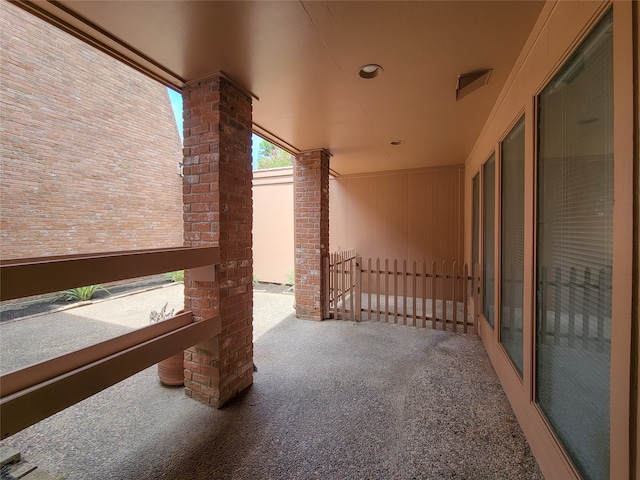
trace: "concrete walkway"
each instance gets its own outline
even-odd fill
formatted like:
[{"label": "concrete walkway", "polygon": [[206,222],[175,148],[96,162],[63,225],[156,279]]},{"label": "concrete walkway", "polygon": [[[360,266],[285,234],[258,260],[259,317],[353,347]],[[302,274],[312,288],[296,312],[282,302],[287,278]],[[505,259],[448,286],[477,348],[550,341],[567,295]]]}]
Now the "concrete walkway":
[{"label": "concrete walkway", "polygon": [[[1,442],[20,450],[25,459],[66,480],[83,479],[390,479],[541,479],[541,475],[480,342],[476,336],[365,322],[357,323],[333,321],[318,323],[294,319],[292,295],[258,292],[254,293],[255,341],[255,362],[258,368],[252,387],[233,403],[218,411],[185,397],[182,389],[161,387],[152,367]],[[5,361],[29,345],[56,350],[60,340],[38,342],[39,327],[53,319],[35,321],[23,320],[1,326],[2,371],[6,371]],[[81,326],[95,315],[85,306],[71,313]],[[127,302],[149,316],[143,294],[129,296]],[[21,336],[18,332],[22,327],[25,343],[9,346],[4,327],[11,327],[12,342]],[[152,309],[160,309],[174,287],[161,289],[161,303],[154,299]],[[113,311],[109,321],[98,321],[109,329],[132,327],[115,323]],[[61,327],[71,319],[59,317]],[[84,342],[88,334],[79,335]]]}]

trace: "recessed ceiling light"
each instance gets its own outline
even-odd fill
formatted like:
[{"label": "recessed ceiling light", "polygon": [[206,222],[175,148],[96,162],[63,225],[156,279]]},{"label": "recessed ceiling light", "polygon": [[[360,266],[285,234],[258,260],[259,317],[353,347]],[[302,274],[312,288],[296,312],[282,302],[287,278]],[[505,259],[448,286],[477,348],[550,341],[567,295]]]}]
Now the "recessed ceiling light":
[{"label": "recessed ceiling light", "polygon": [[361,78],[368,79],[374,78],[380,75],[383,70],[381,66],[376,64],[367,64],[359,68],[359,75]]},{"label": "recessed ceiling light", "polygon": [[400,145],[404,143],[404,140],[394,140],[390,142],[391,145],[396,146]]}]

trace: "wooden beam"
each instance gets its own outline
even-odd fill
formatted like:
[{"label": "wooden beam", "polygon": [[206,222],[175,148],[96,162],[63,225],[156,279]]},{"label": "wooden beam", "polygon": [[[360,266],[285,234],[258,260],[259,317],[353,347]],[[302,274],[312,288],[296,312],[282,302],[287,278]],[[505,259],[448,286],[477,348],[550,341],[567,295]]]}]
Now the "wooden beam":
[{"label": "wooden beam", "polygon": [[67,354],[63,355],[5,374],[0,377],[0,399],[31,387],[50,379],[61,375],[144,342],[192,323],[192,312],[186,312],[172,318],[136,330]]},{"label": "wooden beam", "polygon": [[174,248],[89,254],[9,260],[0,260],[0,301],[60,291],[71,288],[93,285],[179,270],[210,266],[221,263],[219,247],[178,247]]},{"label": "wooden beam", "polygon": [[[199,322],[192,323],[125,349],[77,368],[73,370],[14,393],[0,400],[0,434],[3,439],[29,426],[93,395],[164,359],[201,341],[219,334],[221,330],[220,318],[216,316]],[[122,338],[137,332],[131,332]]]}]

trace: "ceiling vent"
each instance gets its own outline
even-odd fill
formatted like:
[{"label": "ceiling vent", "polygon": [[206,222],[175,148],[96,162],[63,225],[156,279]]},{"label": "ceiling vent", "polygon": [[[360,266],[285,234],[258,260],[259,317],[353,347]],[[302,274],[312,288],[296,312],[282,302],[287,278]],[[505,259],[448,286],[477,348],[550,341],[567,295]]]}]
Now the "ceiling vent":
[{"label": "ceiling vent", "polygon": [[457,101],[483,86],[487,84],[491,75],[492,69],[488,69],[484,70],[458,75],[456,90],[456,101]]}]

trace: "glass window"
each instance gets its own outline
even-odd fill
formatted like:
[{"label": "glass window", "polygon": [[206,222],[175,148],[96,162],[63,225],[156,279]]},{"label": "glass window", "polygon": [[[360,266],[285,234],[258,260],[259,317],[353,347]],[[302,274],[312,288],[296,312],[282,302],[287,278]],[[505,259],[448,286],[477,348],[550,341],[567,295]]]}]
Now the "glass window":
[{"label": "glass window", "polygon": [[501,144],[501,213],[501,283],[500,340],[521,376],[523,371],[523,292],[524,270],[524,155],[525,151],[524,128],[524,116],[517,123]]},{"label": "glass window", "polygon": [[489,324],[493,329],[494,323],[494,290],[495,286],[494,247],[495,203],[495,157],[493,154],[490,159],[483,165],[483,288],[483,313]]},{"label": "glass window", "polygon": [[587,479],[609,479],[610,411],[611,284],[613,248],[613,109],[612,14],[609,12],[540,95],[539,104],[537,244],[536,383],[537,401],[580,473]]},{"label": "glass window", "polygon": [[480,188],[479,173],[473,177],[472,184],[472,254],[471,258],[472,262],[471,267],[473,272],[475,273],[475,268],[476,264],[479,264],[479,229],[480,199]]}]

